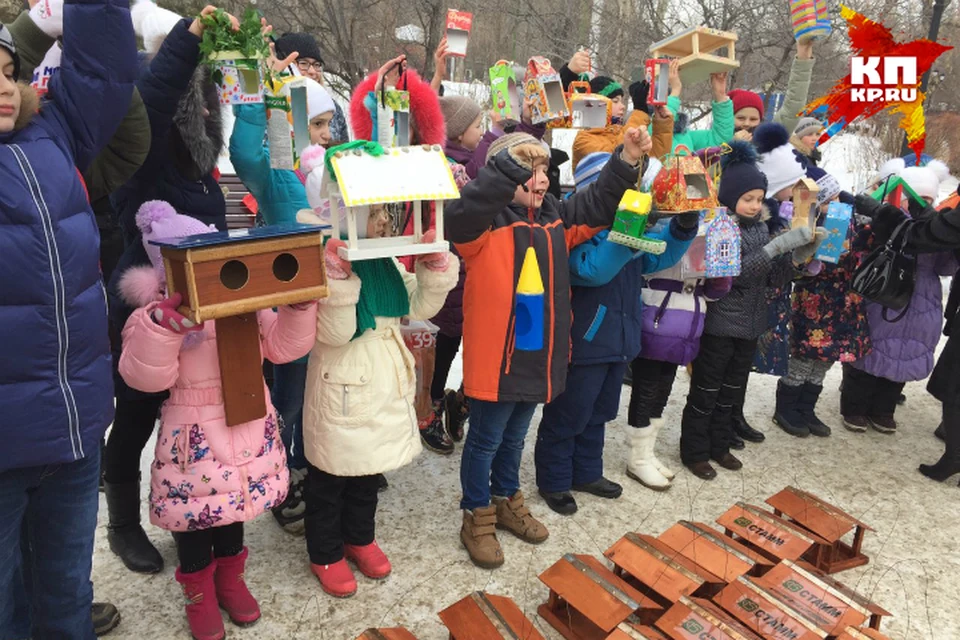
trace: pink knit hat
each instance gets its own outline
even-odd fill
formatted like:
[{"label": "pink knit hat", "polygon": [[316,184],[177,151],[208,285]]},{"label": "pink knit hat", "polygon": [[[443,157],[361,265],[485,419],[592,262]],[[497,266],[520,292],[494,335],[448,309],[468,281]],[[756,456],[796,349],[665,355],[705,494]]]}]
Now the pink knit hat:
[{"label": "pink knit hat", "polygon": [[193,235],[203,234],[218,231],[214,225],[207,225],[196,219],[186,215],[178,214],[170,204],[161,200],[146,201],[136,213],[136,223],[142,234],[143,245],[151,262],[161,279],[161,283],[166,281],[160,247],[150,244],[150,240],[163,240],[181,238]]}]

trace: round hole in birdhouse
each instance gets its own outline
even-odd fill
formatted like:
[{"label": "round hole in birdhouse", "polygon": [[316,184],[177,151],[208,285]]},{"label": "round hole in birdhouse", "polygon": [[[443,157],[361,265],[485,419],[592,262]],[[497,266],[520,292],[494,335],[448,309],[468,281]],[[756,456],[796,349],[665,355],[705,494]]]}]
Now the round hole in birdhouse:
[{"label": "round hole in birdhouse", "polygon": [[228,261],[221,267],[220,274],[220,282],[227,288],[233,290],[238,290],[243,288],[247,283],[249,279],[249,271],[246,265],[242,261],[234,259]]},{"label": "round hole in birdhouse", "polygon": [[298,274],[300,265],[296,257],[289,253],[282,253],[277,255],[273,262],[273,273],[276,279],[283,282],[289,282],[295,279]]}]

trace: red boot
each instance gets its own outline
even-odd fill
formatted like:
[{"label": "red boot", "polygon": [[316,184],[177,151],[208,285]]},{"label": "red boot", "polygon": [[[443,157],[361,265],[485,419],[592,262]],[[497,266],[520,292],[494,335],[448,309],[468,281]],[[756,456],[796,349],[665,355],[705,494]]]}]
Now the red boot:
[{"label": "red boot", "polygon": [[184,594],[188,602],[185,607],[186,614],[191,633],[195,640],[222,640],[225,636],[224,626],[218,605],[214,577],[217,567],[217,562],[215,559],[209,566],[197,572],[184,574],[178,566],[175,575],[176,579],[182,586]]},{"label": "red boot", "polygon": [[356,564],[361,573],[365,576],[372,579],[384,579],[392,572],[391,563],[375,541],[367,545],[359,546],[344,544],[344,551],[345,557]]},{"label": "red boot", "polygon": [[261,613],[257,602],[248,589],[244,580],[244,568],[248,555],[248,550],[245,546],[240,553],[234,556],[218,558],[214,581],[215,581],[216,593],[219,604],[228,614],[233,623],[241,627],[250,626],[259,620]]},{"label": "red boot", "polygon": [[311,564],[311,569],[320,581],[322,589],[331,596],[342,598],[353,596],[357,590],[357,582],[345,559],[342,559],[331,565],[323,565]]}]

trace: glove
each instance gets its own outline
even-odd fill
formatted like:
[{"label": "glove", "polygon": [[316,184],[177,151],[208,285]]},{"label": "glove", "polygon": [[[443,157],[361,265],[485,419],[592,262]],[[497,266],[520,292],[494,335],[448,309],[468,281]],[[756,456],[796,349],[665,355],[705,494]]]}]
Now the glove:
[{"label": "glove", "polygon": [[177,310],[182,303],[182,296],[179,292],[170,297],[160,302],[153,310],[151,316],[155,323],[176,333],[183,335],[193,332],[202,330],[204,325],[202,322],[198,325],[181,314]]},{"label": "glove", "polygon": [[883,203],[865,194],[857,194],[854,199],[855,211],[859,214],[869,218],[874,218]]},{"label": "glove", "polygon": [[30,16],[33,22],[48,36],[55,39],[63,35],[63,0],[39,0],[39,2],[30,9]]},{"label": "glove", "polygon": [[[442,272],[446,270],[449,264],[449,252],[436,252],[438,253],[425,254],[418,257],[417,262],[423,264],[429,271]],[[430,230],[423,235],[421,242],[424,244],[429,244],[434,242],[436,237],[436,231]]]},{"label": "glove", "polygon": [[645,113],[649,113],[649,108],[647,102],[647,98],[649,90],[649,84],[646,80],[633,82],[629,87],[629,92],[632,102],[634,110],[641,111]]},{"label": "glove", "polygon": [[818,227],[811,243],[798,247],[793,250],[793,260],[796,265],[801,265],[812,259],[821,244],[829,234],[827,230],[822,227]]},{"label": "glove", "polygon": [[493,165],[517,185],[524,185],[532,178],[534,167],[540,164],[549,165],[549,155],[541,144],[525,143],[499,151],[492,160]]},{"label": "glove", "polygon": [[703,288],[703,293],[704,297],[711,301],[716,301],[726,296],[732,288],[733,277],[721,277],[719,278],[712,278],[705,281]]},{"label": "glove", "polygon": [[700,217],[700,211],[688,211],[677,216],[678,225],[683,229],[687,230],[696,229],[699,227]]},{"label": "glove", "polygon": [[786,232],[774,238],[764,246],[763,250],[771,260],[772,259],[787,253],[795,249],[811,242],[813,235],[808,227],[800,227]]},{"label": "glove", "polygon": [[352,274],[352,269],[349,262],[341,258],[338,253],[338,248],[347,246],[345,242],[336,238],[331,238],[326,244],[324,253],[326,269],[328,277],[335,280],[345,280]]}]

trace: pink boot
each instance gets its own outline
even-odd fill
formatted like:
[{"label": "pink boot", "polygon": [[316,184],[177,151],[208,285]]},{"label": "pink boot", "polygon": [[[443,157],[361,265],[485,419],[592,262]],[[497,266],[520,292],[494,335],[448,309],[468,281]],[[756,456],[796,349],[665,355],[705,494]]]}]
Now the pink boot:
[{"label": "pink boot", "polygon": [[311,569],[320,581],[322,589],[331,596],[342,598],[353,596],[357,590],[357,582],[345,559],[342,559],[331,565],[323,565],[311,564]]},{"label": "pink boot", "polygon": [[224,626],[218,605],[214,577],[217,567],[217,562],[215,559],[209,566],[200,571],[184,574],[178,566],[175,575],[176,579],[182,586],[184,594],[188,602],[185,607],[186,614],[191,633],[195,640],[222,640],[225,636]]},{"label": "pink boot", "polygon": [[375,541],[367,545],[359,546],[344,544],[344,551],[345,557],[356,564],[361,573],[365,576],[372,579],[384,579],[392,572],[391,563]]},{"label": "pink boot", "polygon": [[217,558],[217,567],[214,578],[217,598],[220,606],[227,612],[232,622],[237,625],[243,627],[250,626],[259,620],[261,613],[257,602],[248,589],[244,580],[244,569],[248,554],[248,550],[245,546],[241,552],[234,556]]}]

